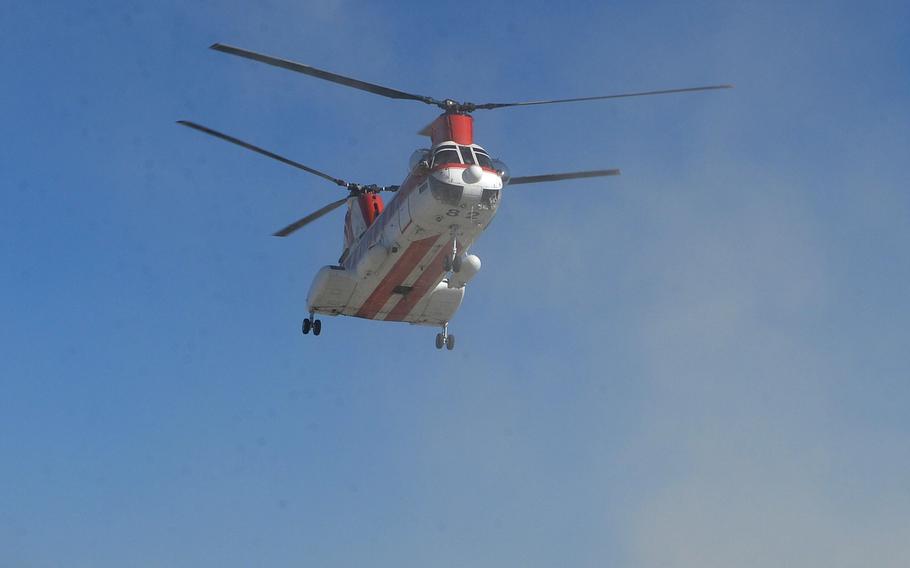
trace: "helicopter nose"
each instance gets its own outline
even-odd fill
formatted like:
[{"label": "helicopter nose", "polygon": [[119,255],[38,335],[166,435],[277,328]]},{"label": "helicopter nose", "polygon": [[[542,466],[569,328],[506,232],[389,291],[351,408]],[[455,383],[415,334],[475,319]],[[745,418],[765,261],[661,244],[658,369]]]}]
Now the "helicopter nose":
[{"label": "helicopter nose", "polygon": [[462,175],[463,180],[467,183],[471,184],[479,182],[482,177],[483,173],[483,169],[478,165],[474,164],[465,169]]}]

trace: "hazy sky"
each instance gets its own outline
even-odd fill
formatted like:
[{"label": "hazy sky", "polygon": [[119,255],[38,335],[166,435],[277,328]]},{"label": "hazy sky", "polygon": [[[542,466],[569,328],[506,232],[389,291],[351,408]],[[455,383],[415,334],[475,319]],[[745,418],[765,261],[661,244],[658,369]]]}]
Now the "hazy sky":
[{"label": "hazy sky", "polygon": [[[906,2],[688,2],[361,3],[356,1],[164,2],[5,2],[0,13],[0,184],[0,567],[401,566],[647,567],[906,566],[910,555],[910,196],[910,9]],[[435,329],[328,317],[319,338],[298,333],[311,276],[341,253],[343,215],[339,212],[282,241],[270,233],[341,195],[332,184],[174,124],[177,119],[197,120],[349,180],[383,184],[401,183],[411,151],[427,143],[415,133],[436,115],[432,107],[374,96],[207,50],[216,41],[274,54],[408,91],[480,102],[570,97],[725,82],[738,85],[731,91],[476,113],[476,139],[520,175],[619,166],[622,177],[507,189],[498,218],[473,249],[485,263],[451,326],[459,345],[451,354],[433,348]]]}]

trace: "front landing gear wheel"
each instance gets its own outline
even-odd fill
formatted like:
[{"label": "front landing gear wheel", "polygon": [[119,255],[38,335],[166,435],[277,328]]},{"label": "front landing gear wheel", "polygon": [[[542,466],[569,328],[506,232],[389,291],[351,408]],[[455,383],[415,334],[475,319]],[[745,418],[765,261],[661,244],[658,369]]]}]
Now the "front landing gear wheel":
[{"label": "front landing gear wheel", "polygon": [[462,265],[462,255],[457,255],[459,256],[455,256],[453,261],[452,262],[452,268],[453,272],[457,273],[461,271],[460,270]]},{"label": "front landing gear wheel", "polygon": [[[303,334],[305,335],[309,333],[312,326],[312,322],[309,318],[305,318],[302,323],[302,327],[301,329]],[[318,332],[315,333],[318,335]]]},{"label": "front landing gear wheel", "polygon": [[316,336],[320,335],[321,331],[321,320],[318,320],[318,319],[313,322],[312,326],[313,334]]},{"label": "front landing gear wheel", "polygon": [[453,262],[451,257],[446,256],[444,259],[443,264],[444,271],[447,272],[451,271],[453,268]]},{"label": "front landing gear wheel", "polygon": [[448,334],[448,323],[444,323],[442,327],[442,332],[436,335],[436,340],[435,344],[437,349],[441,349],[445,346],[448,351],[454,349],[455,341],[454,335]]}]

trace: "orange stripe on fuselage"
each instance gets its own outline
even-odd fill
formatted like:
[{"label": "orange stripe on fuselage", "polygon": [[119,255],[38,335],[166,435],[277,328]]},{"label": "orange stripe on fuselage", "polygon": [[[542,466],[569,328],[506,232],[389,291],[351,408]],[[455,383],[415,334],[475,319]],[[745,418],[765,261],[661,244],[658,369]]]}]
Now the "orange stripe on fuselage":
[{"label": "orange stripe on fuselage", "polygon": [[412,290],[397,303],[385,318],[386,321],[402,321],[424,297],[427,293],[441,278],[444,272],[443,267],[444,258],[452,253],[453,248],[451,240],[443,246],[424,271],[413,284]]},{"label": "orange stripe on fuselage", "polygon": [[366,300],[355,315],[367,319],[374,319],[376,315],[389,299],[395,286],[400,286],[427,252],[440,237],[436,236],[414,242],[408,247],[395,264]]}]

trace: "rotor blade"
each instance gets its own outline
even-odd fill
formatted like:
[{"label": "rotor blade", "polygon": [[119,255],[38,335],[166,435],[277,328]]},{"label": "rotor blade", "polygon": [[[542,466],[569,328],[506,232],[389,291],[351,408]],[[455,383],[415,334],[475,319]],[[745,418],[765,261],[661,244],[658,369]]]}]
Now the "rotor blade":
[{"label": "rotor blade", "polygon": [[629,93],[599,96],[564,99],[525,102],[505,103],[490,103],[474,105],[475,109],[493,109],[517,106],[525,106],[549,104],[622,98],[644,96],[690,92],[703,91],[733,88],[734,85],[724,84],[722,85],[717,85],[672,89]]},{"label": "rotor blade", "polygon": [[323,178],[343,187],[347,187],[348,183],[341,179],[333,177],[325,173],[251,144],[201,125],[189,121],[181,120],[177,123],[213,136],[274,159],[286,164]]},{"label": "rotor blade", "polygon": [[570,179],[589,178],[596,177],[620,175],[620,169],[612,169],[608,170],[599,170],[549,174],[532,176],[514,177],[509,180],[507,185],[513,185],[557,181]]},{"label": "rotor blade", "polygon": [[437,105],[441,103],[430,97],[405,92],[333,73],[295,62],[270,56],[223,44],[216,43],[209,47],[215,50],[305,74],[332,82],[394,99],[416,100],[428,104]]},{"label": "rotor blade", "polygon": [[348,197],[346,197],[329,204],[274,233],[274,236],[285,237],[313,221],[336,209],[347,201]]}]

